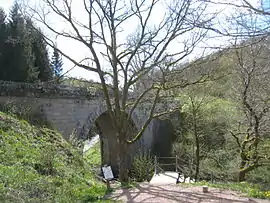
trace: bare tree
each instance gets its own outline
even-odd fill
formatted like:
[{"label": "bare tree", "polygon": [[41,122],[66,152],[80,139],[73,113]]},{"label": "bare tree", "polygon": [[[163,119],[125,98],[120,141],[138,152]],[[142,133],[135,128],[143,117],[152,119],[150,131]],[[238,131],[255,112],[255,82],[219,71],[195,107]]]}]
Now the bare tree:
[{"label": "bare tree", "polygon": [[[237,29],[238,25],[242,23],[242,26],[248,28],[253,29],[253,37],[254,36],[264,36],[269,34],[270,26],[270,5],[266,5],[267,3],[262,0],[258,1],[246,0],[205,0],[209,5],[222,8],[220,13],[221,18],[217,18],[217,24],[206,27],[208,29],[217,34],[218,37],[223,37],[228,43],[232,38],[241,36],[250,37],[249,29],[242,29],[240,33]],[[247,24],[247,19],[254,18],[255,15],[257,19],[256,30],[251,27],[255,25]]]},{"label": "bare tree", "polygon": [[[239,121],[239,126],[231,134],[235,139],[239,148],[240,154],[239,181],[245,180],[246,173],[266,164],[270,158],[266,151],[261,149],[263,148],[265,139],[268,139],[267,135],[269,132],[270,119],[269,121],[270,97],[269,87],[270,82],[269,80],[270,76],[269,59],[269,37],[255,37],[251,34],[249,38],[243,38],[238,44],[238,39],[235,40],[234,48],[235,56],[235,70],[239,80],[239,83],[237,89],[239,101],[241,105],[241,110],[243,113],[243,119]],[[249,33],[253,33],[251,29]],[[255,25],[254,29],[256,29]]]},{"label": "bare tree", "polygon": [[[234,6],[239,8],[243,8],[254,11],[255,13],[265,15],[270,15],[270,13],[268,9],[270,8],[270,5],[266,8],[265,9],[263,4],[264,4],[263,0],[255,2],[253,1],[254,2],[247,0],[243,0],[234,2],[236,1],[226,2],[221,1],[217,2],[220,3]],[[267,3],[266,1],[265,3]]]},{"label": "bare tree", "polygon": [[[206,35],[207,31],[202,29],[198,29],[198,24],[202,27],[207,25],[212,20],[213,16],[205,13],[207,6],[204,2],[193,0],[172,1],[152,0],[148,1],[144,0],[81,0],[80,2],[83,8],[79,13],[83,16],[83,11],[88,18],[83,21],[78,20],[80,17],[75,15],[75,1],[69,0],[43,0],[44,6],[34,7],[28,5],[28,14],[31,14],[32,19],[46,27],[48,31],[60,37],[75,41],[81,44],[89,51],[89,56],[80,61],[67,54],[64,50],[59,49],[58,51],[77,66],[92,72],[96,73],[99,77],[104,95],[107,109],[117,133],[116,138],[119,142],[120,170],[120,180],[123,181],[127,180],[127,166],[126,162],[127,146],[140,138],[153,118],[164,115],[173,110],[168,108],[166,111],[158,111],[156,107],[160,97],[166,90],[176,87],[182,87],[201,80],[203,78],[197,78],[196,81],[189,81],[185,80],[173,84],[166,81],[170,76],[172,69],[184,60],[193,51],[196,46]],[[137,132],[132,135],[128,135],[128,122],[131,118],[135,110],[144,100],[151,104],[148,113],[146,121]],[[141,91],[139,95],[130,102],[130,96],[134,90],[138,81],[152,71],[158,69],[162,74],[160,78],[152,81],[149,86]],[[49,19],[50,13],[65,23],[66,29],[64,30],[50,24]],[[47,35],[43,35],[49,46],[54,47],[53,41]],[[112,94],[110,94],[110,87],[112,87]],[[124,28],[128,26],[128,30]]]}]

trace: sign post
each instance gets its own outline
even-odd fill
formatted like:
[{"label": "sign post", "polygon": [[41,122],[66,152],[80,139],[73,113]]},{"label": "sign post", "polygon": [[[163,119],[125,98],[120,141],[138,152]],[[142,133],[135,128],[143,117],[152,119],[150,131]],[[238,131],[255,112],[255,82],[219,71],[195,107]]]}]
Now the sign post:
[{"label": "sign post", "polygon": [[112,180],[114,178],[111,167],[106,165],[102,167],[102,170],[104,177],[106,181],[107,189],[110,189],[110,180]]}]

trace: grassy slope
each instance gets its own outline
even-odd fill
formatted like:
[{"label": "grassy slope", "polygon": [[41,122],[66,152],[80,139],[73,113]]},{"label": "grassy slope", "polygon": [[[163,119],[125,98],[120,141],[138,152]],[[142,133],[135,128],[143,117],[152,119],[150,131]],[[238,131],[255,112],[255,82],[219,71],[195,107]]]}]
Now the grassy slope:
[{"label": "grassy slope", "polygon": [[104,185],[96,181],[96,180],[91,172],[89,164],[85,163],[80,154],[56,132],[45,128],[37,128],[31,125],[27,121],[17,119],[0,112],[0,202],[90,202],[95,201],[103,197],[106,192]]}]

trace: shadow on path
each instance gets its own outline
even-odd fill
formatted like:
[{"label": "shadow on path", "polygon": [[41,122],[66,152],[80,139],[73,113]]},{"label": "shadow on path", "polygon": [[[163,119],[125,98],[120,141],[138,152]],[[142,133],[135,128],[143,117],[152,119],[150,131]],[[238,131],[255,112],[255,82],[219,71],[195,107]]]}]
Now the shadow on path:
[{"label": "shadow on path", "polygon": [[243,197],[241,197],[234,192],[230,191],[226,191],[219,189],[214,188],[210,188],[210,191],[207,193],[203,193],[201,187],[191,187],[185,188],[180,186],[172,185],[161,185],[159,186],[147,184],[141,184],[137,188],[127,189],[120,189],[107,196],[107,199],[126,202],[166,202],[195,203],[229,203],[270,203],[270,201],[266,200],[251,199]]}]

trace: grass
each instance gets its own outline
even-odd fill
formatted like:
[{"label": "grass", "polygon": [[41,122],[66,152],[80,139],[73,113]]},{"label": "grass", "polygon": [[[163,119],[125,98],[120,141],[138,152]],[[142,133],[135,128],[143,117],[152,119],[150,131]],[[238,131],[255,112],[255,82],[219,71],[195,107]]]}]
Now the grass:
[{"label": "grass", "polygon": [[101,157],[100,144],[98,141],[97,143],[86,152],[85,151],[84,157],[87,162],[88,162],[91,167],[95,168],[99,168],[101,164]]},{"label": "grass", "polygon": [[[58,133],[47,128],[33,126],[26,121],[18,119],[0,111],[0,202],[106,202],[101,199],[106,193],[106,186],[102,183],[96,180],[91,170],[93,166],[97,164],[97,158],[86,162],[80,153]],[[98,152],[91,153],[98,157]]]},{"label": "grass", "polygon": [[270,199],[270,191],[262,191],[258,185],[252,184],[246,182],[236,183],[211,183],[204,181],[200,181],[202,182],[192,183],[185,183],[182,185],[189,186],[195,186],[193,185],[201,186],[206,185],[209,187],[217,188],[235,191],[240,192],[247,195],[249,197],[259,198],[264,199]]}]

